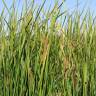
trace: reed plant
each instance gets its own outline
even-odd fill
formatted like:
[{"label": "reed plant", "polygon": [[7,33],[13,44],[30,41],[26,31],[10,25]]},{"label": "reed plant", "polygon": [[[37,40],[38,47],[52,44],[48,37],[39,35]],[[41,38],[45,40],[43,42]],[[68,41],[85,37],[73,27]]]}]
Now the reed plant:
[{"label": "reed plant", "polygon": [[[78,10],[78,15],[76,9],[71,13],[67,10],[63,12],[61,10],[62,5],[63,7],[64,0],[59,4],[58,0],[55,3],[54,8],[49,8],[46,12],[44,6],[46,2],[46,0],[44,0],[40,6],[36,6],[33,0],[30,3],[28,8],[27,3],[26,5],[27,0],[25,0],[25,4],[23,4],[27,6],[22,6],[22,10],[21,15],[15,7],[16,0],[13,0],[12,7],[8,9],[6,2],[2,0],[4,7],[0,15],[0,96],[96,96],[96,81],[95,83],[96,77],[96,27],[95,18],[91,12],[89,11],[84,11]],[[8,14],[7,16],[6,14],[6,10]]]}]

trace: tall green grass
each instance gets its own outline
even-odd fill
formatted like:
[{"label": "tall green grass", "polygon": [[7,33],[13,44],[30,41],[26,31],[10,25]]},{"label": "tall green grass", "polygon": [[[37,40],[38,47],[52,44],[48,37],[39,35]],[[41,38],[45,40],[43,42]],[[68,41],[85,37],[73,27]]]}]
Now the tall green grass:
[{"label": "tall green grass", "polygon": [[[0,96],[96,96],[96,81],[95,83],[96,77],[96,28],[95,19],[91,13],[90,11],[82,12],[81,13],[78,9],[78,15],[76,10],[71,14],[70,15],[68,11],[61,12],[60,8],[63,6],[64,0],[60,5],[57,1],[56,3],[52,9],[49,8],[49,10],[45,11],[44,6],[46,2],[45,0],[41,5],[36,7],[33,0],[32,2],[31,2],[29,7],[23,6],[21,16],[14,6],[15,4],[15,0],[13,3],[11,8],[9,9],[6,4],[7,3],[3,0],[2,1],[5,6],[0,15]],[[8,14],[6,17],[6,11],[4,10],[7,10]],[[61,23],[60,21],[61,17],[63,18]],[[41,17],[43,16],[44,18]]]}]

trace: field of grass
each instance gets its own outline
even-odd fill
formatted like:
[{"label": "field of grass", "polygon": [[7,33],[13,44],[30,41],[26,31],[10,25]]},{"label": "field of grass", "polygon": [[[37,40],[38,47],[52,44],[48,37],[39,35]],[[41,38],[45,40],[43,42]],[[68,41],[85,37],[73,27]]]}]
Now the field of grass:
[{"label": "field of grass", "polygon": [[[61,8],[64,2],[64,1],[60,4],[56,3],[53,8],[46,11],[44,10],[44,6],[46,1],[42,2],[42,5],[36,7],[33,1],[31,3],[28,9],[26,6],[23,6],[22,12],[20,15],[19,13],[14,6],[15,6],[15,3],[13,2],[11,9],[8,9],[4,0],[2,0],[3,3],[5,7],[2,9],[2,13],[0,15],[0,96],[96,96],[96,40],[96,29],[95,16],[94,18],[90,11],[85,11],[87,12],[77,10],[77,9],[72,12],[72,14],[66,11],[62,12],[61,12],[60,8]],[[5,11],[6,9],[8,13],[8,15],[7,16]]]}]

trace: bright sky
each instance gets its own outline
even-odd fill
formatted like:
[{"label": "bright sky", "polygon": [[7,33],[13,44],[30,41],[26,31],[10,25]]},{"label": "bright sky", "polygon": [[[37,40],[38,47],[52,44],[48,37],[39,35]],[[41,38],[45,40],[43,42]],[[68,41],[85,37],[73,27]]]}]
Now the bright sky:
[{"label": "bright sky", "polygon": [[[91,12],[93,12],[93,10],[95,15],[96,13],[96,9],[95,11],[96,7],[96,0],[78,0],[80,5],[79,9],[81,10],[83,7],[90,8]],[[65,4],[64,5],[64,10],[66,8],[70,9],[74,9],[76,6],[76,4],[77,0],[66,0]],[[55,0],[46,0],[46,7],[47,7],[51,4],[53,7],[54,1],[57,1]],[[9,9],[11,5],[13,0],[5,0],[5,1],[7,5]],[[0,0],[0,14],[2,10],[3,9],[3,5],[2,0]],[[41,4],[43,0],[36,0],[34,1],[38,4]],[[16,0],[17,2],[20,1],[20,2],[23,1],[24,3],[24,0]],[[19,11],[21,8],[21,4],[19,4]],[[62,0],[59,0],[60,3]],[[18,5],[18,4],[17,3],[17,5]]]}]

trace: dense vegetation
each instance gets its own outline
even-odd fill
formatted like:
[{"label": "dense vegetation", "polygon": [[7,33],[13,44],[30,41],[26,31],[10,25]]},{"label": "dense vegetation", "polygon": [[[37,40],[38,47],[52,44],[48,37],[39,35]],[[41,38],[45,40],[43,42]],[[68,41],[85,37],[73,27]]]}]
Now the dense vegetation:
[{"label": "dense vegetation", "polygon": [[[64,2],[64,1],[60,4],[56,3],[52,9],[49,8],[49,10],[45,11],[44,6],[46,2],[45,0],[40,7],[39,5],[37,9],[33,1],[30,4],[29,8],[24,8],[27,6],[22,6],[24,7],[22,11],[21,16],[16,10],[14,7],[15,6],[15,2],[13,2],[11,9],[8,9],[4,0],[2,0],[3,3],[5,7],[2,9],[2,13],[0,15],[0,96],[96,96],[96,84],[95,79],[96,81],[96,26],[95,19],[91,13],[90,11],[84,11],[80,12],[79,10],[75,9],[74,12],[70,13],[66,11],[62,12],[60,10]],[[4,14],[6,9],[7,9],[8,15]]]}]

